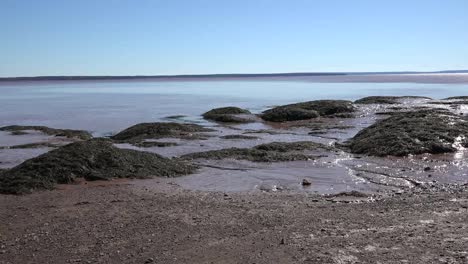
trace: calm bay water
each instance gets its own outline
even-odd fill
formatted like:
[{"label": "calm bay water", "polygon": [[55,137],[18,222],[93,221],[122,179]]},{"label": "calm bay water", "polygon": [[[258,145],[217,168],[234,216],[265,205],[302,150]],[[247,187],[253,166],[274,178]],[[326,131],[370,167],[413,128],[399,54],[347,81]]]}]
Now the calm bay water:
[{"label": "calm bay water", "polygon": [[468,84],[429,84],[407,83],[321,83],[277,80],[271,81],[245,81],[218,80],[214,81],[123,81],[95,82],[87,81],[0,83],[0,126],[17,124],[30,125],[43,125],[60,128],[86,129],[98,135],[113,133],[136,123],[158,121],[172,115],[186,115],[188,120],[202,122],[200,114],[215,107],[234,105],[247,108],[254,112],[259,112],[268,107],[274,105],[319,99],[347,99],[352,100],[371,95],[412,95],[427,96],[437,99],[452,96],[468,94]]}]

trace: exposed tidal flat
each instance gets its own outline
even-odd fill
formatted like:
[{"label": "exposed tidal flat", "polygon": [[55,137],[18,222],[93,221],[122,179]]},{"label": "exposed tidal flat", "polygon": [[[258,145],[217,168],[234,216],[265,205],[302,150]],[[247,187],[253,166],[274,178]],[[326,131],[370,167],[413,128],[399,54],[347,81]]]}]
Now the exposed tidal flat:
[{"label": "exposed tidal flat", "polygon": [[467,84],[375,83],[320,83],[297,81],[231,81],[30,83],[0,86],[3,90],[0,136],[0,191],[11,195],[0,195],[2,235],[0,239],[1,254],[13,263],[31,259],[38,263],[50,261],[51,255],[55,262],[174,263],[238,262],[278,263],[373,263],[377,256],[383,262],[429,263],[434,262],[463,263],[468,260],[464,246],[468,240],[468,194],[467,190],[468,102],[466,96]]}]

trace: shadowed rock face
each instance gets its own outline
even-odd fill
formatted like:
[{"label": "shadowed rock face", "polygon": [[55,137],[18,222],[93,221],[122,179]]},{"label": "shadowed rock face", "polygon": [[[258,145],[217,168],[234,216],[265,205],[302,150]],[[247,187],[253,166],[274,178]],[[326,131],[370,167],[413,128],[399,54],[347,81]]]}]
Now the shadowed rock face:
[{"label": "shadowed rock face", "polygon": [[10,126],[0,127],[0,131],[10,131],[14,135],[21,135],[26,133],[23,131],[32,130],[39,131],[45,134],[50,135],[57,136],[61,136],[69,138],[75,138],[83,140],[87,140],[92,138],[92,136],[89,132],[82,130],[60,129],[51,128],[44,126],[25,126],[14,125]]},{"label": "shadowed rock face", "polygon": [[412,96],[368,96],[370,97],[365,97],[357,100],[353,103],[358,104],[396,104],[400,103],[399,101],[403,99],[432,99],[428,97]]},{"label": "shadowed rock face", "polygon": [[184,124],[172,122],[164,123],[166,122],[157,122],[155,123],[141,123],[128,128],[111,137],[111,139],[118,141],[125,142],[139,142],[145,139],[173,138],[194,139],[200,138],[202,136],[196,133],[213,131],[203,127],[199,125],[193,124]]},{"label": "shadowed rock face", "polygon": [[252,122],[252,120],[238,115],[250,115],[251,113],[250,111],[236,107],[223,107],[221,108],[216,108],[211,110],[207,112],[202,115],[204,119],[210,120],[218,122],[233,123],[243,123]]},{"label": "shadowed rock face", "polygon": [[125,149],[120,149],[112,145],[111,140],[101,139],[93,139],[91,140],[73,143],[59,148],[32,159],[28,160],[17,166],[9,170],[4,171],[0,177],[0,193],[7,193],[18,194],[31,192],[33,190],[52,189],[57,184],[71,183],[77,178],[83,178],[87,180],[99,180],[115,178],[147,178],[156,176],[171,177],[192,173],[196,168],[183,162],[173,160],[151,153]]},{"label": "shadowed rock face", "polygon": [[219,160],[228,158],[242,160],[246,160],[256,162],[277,162],[301,160],[307,160],[316,158],[317,156],[303,154],[297,151],[310,150],[330,150],[330,148],[322,144],[308,141],[302,141],[300,142],[287,143],[283,142],[274,142],[266,144],[262,144],[252,148],[232,148],[210,151],[189,154],[181,156],[181,158],[189,160],[198,159]]},{"label": "shadowed rock face", "polygon": [[347,114],[353,113],[355,109],[351,101],[339,100],[319,100],[315,101],[312,101],[281,106],[273,108],[262,113],[261,118],[267,121],[276,122],[293,121],[310,119],[315,118],[320,116],[329,117],[337,116]]},{"label": "shadowed rock face", "polygon": [[378,121],[373,125],[360,131],[355,137],[348,141],[347,145],[352,153],[361,154],[366,154],[376,156],[385,156],[389,155],[398,156],[404,156],[410,154],[435,153],[442,153],[453,152],[457,150],[457,146],[464,146],[468,145],[468,122],[457,116],[446,111],[430,110],[419,111],[396,113],[389,118]]}]

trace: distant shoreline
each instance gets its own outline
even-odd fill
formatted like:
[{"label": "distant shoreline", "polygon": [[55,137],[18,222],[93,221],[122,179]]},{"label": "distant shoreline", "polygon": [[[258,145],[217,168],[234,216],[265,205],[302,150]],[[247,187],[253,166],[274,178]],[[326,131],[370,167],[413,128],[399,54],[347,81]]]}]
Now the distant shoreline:
[{"label": "distant shoreline", "polygon": [[291,73],[272,73],[250,74],[220,74],[170,75],[146,75],[124,76],[42,76],[20,77],[0,77],[0,82],[31,81],[81,81],[122,80],[171,80],[194,79],[240,79],[263,78],[283,78],[281,77],[294,78],[321,77],[343,77],[384,76],[390,76],[394,75],[401,76],[412,76],[447,74],[468,74],[468,70],[462,70],[460,71],[448,71],[426,72],[340,72],[318,73],[307,72]]},{"label": "distant shoreline", "polygon": [[20,85],[34,83],[64,83],[62,84],[77,82],[220,82],[224,81],[249,82],[299,82],[322,83],[408,83],[431,84],[468,84],[468,71],[446,71],[442,72],[392,72],[370,73],[284,73],[262,74],[216,74],[194,75],[168,75],[146,76],[48,76],[26,77],[14,77],[0,78],[0,85]]}]

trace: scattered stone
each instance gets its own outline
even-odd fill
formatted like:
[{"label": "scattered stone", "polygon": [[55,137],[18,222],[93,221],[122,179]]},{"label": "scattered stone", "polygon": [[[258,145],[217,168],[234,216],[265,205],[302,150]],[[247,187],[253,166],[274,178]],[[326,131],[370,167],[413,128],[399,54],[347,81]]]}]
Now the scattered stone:
[{"label": "scattered stone", "polygon": [[22,135],[26,132],[23,131],[32,130],[39,131],[45,134],[50,135],[57,136],[61,136],[69,138],[75,138],[83,140],[87,140],[92,138],[92,136],[89,132],[81,130],[61,129],[50,128],[45,126],[27,126],[14,125],[10,126],[0,127],[0,131],[10,131],[14,135]]},{"label": "scattered stone", "polygon": [[425,166],[424,171],[426,171],[426,172],[431,170],[431,168],[430,167],[426,167]]},{"label": "scattered stone", "polygon": [[145,264],[147,264],[154,263],[154,259],[152,258],[148,258],[145,262]]},{"label": "scattered stone", "polygon": [[302,186],[310,186],[311,184],[311,182],[306,179],[303,179],[302,182]]},{"label": "scattered stone", "polygon": [[32,192],[32,190],[53,189],[56,184],[65,184],[74,182],[76,178],[84,178],[87,180],[105,180],[113,178],[148,178],[156,176],[167,177],[171,177],[189,174],[194,171],[196,167],[180,161],[173,160],[151,153],[125,149],[120,149],[114,146],[110,140],[104,139],[92,139],[92,140],[77,142],[56,149],[32,159],[26,161],[10,170],[4,171],[0,180],[0,193],[20,194]]},{"label": "scattered stone", "polygon": [[458,116],[445,111],[431,110],[422,110],[396,114],[386,119],[380,120],[374,124],[362,130],[346,144],[352,153],[361,154],[366,154],[376,156],[404,156],[409,154],[438,153],[455,152],[457,147],[453,146],[457,144],[464,146],[468,145],[468,123]]},{"label": "scattered stone", "polygon": [[201,139],[206,138],[202,135],[198,133],[203,132],[209,132],[214,130],[205,128],[199,125],[195,124],[184,124],[172,122],[157,122],[155,123],[141,123],[128,128],[115,135],[111,137],[111,139],[122,142],[140,142],[146,139],[172,138],[193,139]]},{"label": "scattered stone", "polygon": [[353,113],[355,109],[351,101],[339,100],[319,100],[279,106],[263,112],[261,118],[267,121],[276,122],[294,121],[312,119],[320,116],[329,117],[349,117],[348,114]]},{"label": "scattered stone", "polygon": [[211,110],[207,112],[202,115],[205,119],[214,121],[218,122],[229,123],[246,123],[254,121],[252,119],[245,116],[246,115],[251,115],[251,112],[245,109],[243,109],[236,107],[223,107],[221,108],[216,108]]},{"label": "scattered stone", "polygon": [[308,160],[317,158],[319,156],[307,155],[302,153],[298,153],[298,151],[307,150],[330,150],[331,148],[322,144],[308,141],[304,141],[302,142],[294,142],[290,143],[280,142],[275,142],[259,145],[252,148],[232,148],[194,153],[181,156],[182,159],[192,160],[195,159],[203,159],[218,160],[230,158],[234,159],[251,161],[256,162],[280,162],[302,160]]}]

